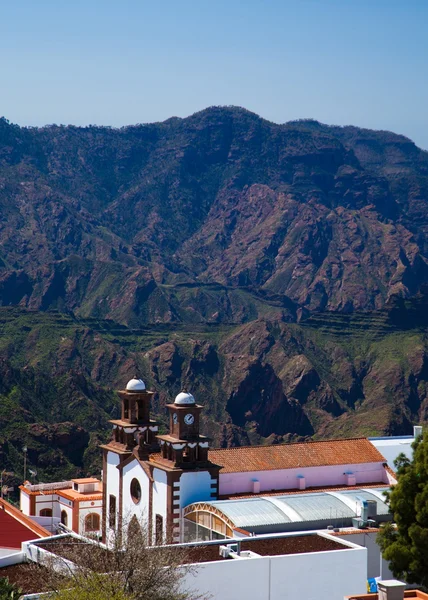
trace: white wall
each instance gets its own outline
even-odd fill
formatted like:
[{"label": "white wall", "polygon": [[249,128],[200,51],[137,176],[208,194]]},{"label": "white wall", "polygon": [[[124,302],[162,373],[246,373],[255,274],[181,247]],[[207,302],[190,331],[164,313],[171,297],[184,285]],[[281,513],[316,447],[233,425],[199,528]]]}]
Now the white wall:
[{"label": "white wall", "polygon": [[67,520],[67,524],[66,526],[70,529],[74,528],[73,527],[73,515],[72,506],[71,506],[67,503],[66,505],[63,500],[61,500],[60,505],[60,517],[62,511],[66,511],[68,519]]},{"label": "white wall", "polygon": [[386,472],[381,463],[364,463],[366,464],[300,468],[302,469],[290,469],[234,473],[220,473],[219,494],[224,495],[253,492],[253,481],[257,479],[260,483],[260,492],[266,491],[298,488],[298,475],[304,475],[307,488],[314,487],[324,487],[334,485],[346,486],[347,480],[345,473],[352,472],[356,478],[356,485],[381,482],[388,483]]},{"label": "white wall", "polygon": [[408,459],[412,459],[413,453],[412,445],[415,440],[413,436],[399,436],[395,437],[391,437],[369,438],[369,440],[372,444],[385,458],[391,468],[395,470],[394,460],[398,457],[399,454],[404,453]]},{"label": "white wall", "polygon": [[271,589],[270,600],[296,600],[300,598],[307,600],[342,600],[346,594],[366,594],[367,576],[367,549],[362,549],[332,551],[271,557]]},{"label": "white wall", "polygon": [[116,516],[116,524],[118,523],[119,507],[119,486],[120,482],[119,471],[117,467],[119,463],[119,455],[109,451],[106,458],[106,497],[104,500],[106,503],[106,534],[107,542],[114,534],[109,526],[109,496],[113,494],[116,498],[117,515]]},{"label": "white wall", "polygon": [[20,493],[20,510],[24,513],[22,514],[29,515],[30,513],[30,501],[29,497],[26,493],[21,490]]},{"label": "white wall", "polygon": [[153,486],[153,509],[152,507],[153,521],[152,525],[154,533],[155,531],[156,514],[157,514],[163,517],[164,536],[166,535],[167,515],[167,495],[168,491],[167,482],[167,475],[165,471],[155,468],[153,472],[153,477],[154,481]]},{"label": "white wall", "polygon": [[0,549],[0,568],[6,567],[8,566],[23,563],[25,554],[20,550],[4,549]]},{"label": "white wall", "polygon": [[362,531],[361,533],[355,533],[347,535],[340,535],[339,539],[346,540],[361,546],[367,548],[367,577],[372,578],[381,576],[384,579],[395,579],[389,568],[386,560],[382,559],[382,567],[381,564],[381,554],[380,549],[376,542],[377,532],[366,532]]},{"label": "white wall", "polygon": [[367,566],[367,550],[363,548],[351,548],[347,550],[342,550],[281,556],[228,560],[206,563],[197,566],[196,573],[186,573],[184,580],[184,587],[207,595],[213,600],[235,600],[242,598],[249,600],[343,600],[344,595],[366,593]]},{"label": "white wall", "polygon": [[[198,564],[194,572],[185,573],[183,584],[183,588],[193,591],[198,595],[206,596],[211,600],[269,600],[270,557],[263,558],[227,560]],[[305,596],[300,596],[301,600],[306,600]]]},{"label": "white wall", "polygon": [[[58,524],[59,524],[60,520],[58,517],[41,517],[31,516],[30,518],[36,523],[44,528],[48,531],[52,533],[56,533],[56,529]],[[35,537],[37,538],[36,534]]]},{"label": "white wall", "polygon": [[108,451],[106,459],[107,463],[107,495],[112,494],[119,498],[119,471],[116,466],[119,465],[119,455],[113,452]]},{"label": "white wall", "polygon": [[83,535],[89,533],[85,531],[85,519],[88,514],[95,513],[99,515],[100,519],[100,529],[96,532],[88,532],[92,534],[98,533],[101,534],[102,528],[102,501],[89,501],[85,502],[79,502],[79,529],[78,533]]},{"label": "white wall", "polygon": [[[21,550],[20,549],[6,548],[0,547],[0,559],[10,556],[15,556],[13,555],[21,554]],[[1,559],[0,562],[0,567],[7,566],[9,566],[6,564],[2,564]],[[7,564],[11,564],[13,563],[9,563]],[[0,572],[0,576],[1,578],[1,574]]]},{"label": "white wall", "polygon": [[207,501],[215,498],[218,494],[212,495],[211,492],[211,483],[215,483],[217,481],[211,478],[210,472],[205,471],[196,471],[192,472],[184,472],[180,478],[180,493],[179,497],[180,501],[180,509],[194,502],[201,501]]},{"label": "white wall", "polygon": [[[134,460],[123,468],[123,523],[125,527],[128,524],[134,515],[135,515],[142,525],[146,523],[148,516],[149,492],[149,480],[146,474],[137,460]],[[133,478],[135,478],[139,481],[141,488],[141,499],[139,503],[135,504],[131,497],[130,486]],[[117,497],[117,504],[119,500],[119,497]]]},{"label": "white wall", "polygon": [[[173,498],[173,509],[174,513],[180,515],[174,519],[173,528],[173,541],[183,541],[183,534],[181,524],[181,510],[186,506],[197,501],[207,501],[217,499],[217,480],[213,479],[208,471],[191,471],[185,472],[181,475],[179,482],[174,483]],[[211,487],[212,484],[216,484],[216,487]]]}]

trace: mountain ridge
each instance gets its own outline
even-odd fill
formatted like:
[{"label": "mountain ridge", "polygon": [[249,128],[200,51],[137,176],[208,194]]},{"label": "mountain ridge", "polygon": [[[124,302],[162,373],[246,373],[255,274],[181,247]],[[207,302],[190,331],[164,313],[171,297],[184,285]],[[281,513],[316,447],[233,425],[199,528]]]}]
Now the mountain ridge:
[{"label": "mountain ridge", "polygon": [[[123,312],[142,324],[148,318],[137,315],[140,289],[145,302],[159,283],[212,282],[235,287],[252,287],[282,294],[309,310],[373,309],[384,304],[390,294],[412,295],[428,277],[426,263],[427,230],[425,195],[428,189],[428,155],[403,136],[351,127],[328,126],[309,120],[276,125],[244,109],[213,107],[183,119],[120,128],[60,126],[24,129],[2,122],[0,129],[0,202],[4,216],[0,229],[2,289],[11,288],[8,277],[17,282],[12,300],[4,290],[2,304],[17,301],[33,309],[60,308],[112,318],[130,324]],[[106,277],[116,298],[102,304]],[[173,319],[174,308],[168,307],[152,319]],[[129,292],[123,295],[119,279],[122,271]],[[127,299],[126,311],[117,309]],[[14,225],[8,232],[4,222]],[[346,263],[341,258],[345,251],[348,255]],[[373,270],[381,274],[375,281]]]},{"label": "mountain ridge", "polygon": [[[213,107],[186,118],[123,128],[56,126],[24,129],[0,119],[0,461],[6,467],[19,473],[22,444],[28,445],[30,464],[37,464],[44,477],[89,473],[98,467],[97,445],[108,435],[107,421],[119,413],[114,390],[138,372],[156,392],[153,411],[162,423],[165,418],[165,406],[184,385],[208,405],[202,426],[218,445],[226,446],[385,433],[408,433],[412,423],[428,420],[428,351],[425,314],[428,278],[428,155],[403,136],[351,127],[327,126],[311,120],[276,125],[242,109]],[[75,453],[66,447],[75,439]]]}]

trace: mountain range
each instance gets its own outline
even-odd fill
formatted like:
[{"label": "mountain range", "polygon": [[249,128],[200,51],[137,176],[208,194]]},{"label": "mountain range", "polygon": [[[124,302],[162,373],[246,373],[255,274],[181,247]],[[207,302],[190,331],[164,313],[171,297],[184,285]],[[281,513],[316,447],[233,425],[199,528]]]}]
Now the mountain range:
[{"label": "mountain range", "polygon": [[0,462],[18,471],[24,442],[29,447],[29,460],[48,478],[90,472],[98,463],[97,443],[108,434],[107,419],[117,415],[117,400],[113,392],[138,371],[157,392],[153,410],[164,421],[164,406],[184,384],[207,406],[204,424],[216,445],[271,443],[305,438],[408,432],[412,423],[426,419],[428,379],[425,312],[428,280],[428,154],[405,137],[387,132],[324,125],[312,119],[277,125],[237,107],[212,107],[185,119],[172,118],[164,122],[123,128],[58,126],[25,129],[0,119],[0,450]]}]

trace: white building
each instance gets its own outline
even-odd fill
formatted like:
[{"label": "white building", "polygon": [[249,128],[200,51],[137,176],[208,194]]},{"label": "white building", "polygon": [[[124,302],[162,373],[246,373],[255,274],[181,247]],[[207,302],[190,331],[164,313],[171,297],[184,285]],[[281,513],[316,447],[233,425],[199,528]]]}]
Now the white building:
[{"label": "white building", "polygon": [[21,511],[53,532],[59,523],[78,534],[91,535],[97,537],[101,536],[101,521],[103,506],[102,482],[95,478],[82,478],[63,482],[33,485],[27,482],[20,487],[20,505]]},{"label": "white building", "polygon": [[[251,600],[295,600],[299,598],[306,600],[341,600],[351,590],[358,594],[365,593],[367,576],[367,549],[324,533],[312,532],[303,534],[290,534],[278,536],[263,536],[246,540],[227,540],[227,545],[220,542],[212,542],[185,546],[190,554],[188,566],[183,566],[183,590],[215,600],[235,600],[242,597]],[[23,549],[26,559],[48,565],[55,564],[54,555],[62,536],[56,536],[43,541],[42,548],[37,542],[23,543]],[[73,568],[73,563],[64,560],[68,568]],[[2,563],[0,558],[0,576]]]},{"label": "white building", "polygon": [[[107,543],[114,531],[120,531],[134,516],[140,523],[147,522],[149,539],[154,543],[165,541],[181,542],[184,538],[184,516],[188,520],[194,518],[189,513],[189,506],[215,503],[220,500],[233,500],[243,496],[258,498],[296,491],[331,491],[343,489],[375,487],[388,488],[395,480],[382,455],[366,438],[286,444],[261,447],[245,447],[209,450],[209,440],[199,432],[199,418],[202,408],[190,393],[182,392],[176,398],[174,404],[167,405],[170,415],[170,432],[166,435],[158,435],[158,425],[150,419],[150,401],[153,393],[146,390],[144,382],[133,378],[119,394],[122,401],[122,419],[112,421],[114,438],[103,447],[103,487],[104,493],[103,538]],[[210,529],[220,537],[226,536],[226,520],[220,517]],[[338,504],[332,494],[330,504]],[[275,498],[269,498],[270,508],[275,502]],[[201,519],[205,518],[201,509]],[[200,510],[193,510],[193,515]]]},{"label": "white building", "polygon": [[404,454],[410,461],[413,457],[413,444],[417,438],[422,435],[422,426],[413,426],[413,435],[401,436],[394,436],[372,437],[368,438],[375,448],[379,450],[385,458],[390,468],[395,469],[394,463],[400,454]]}]

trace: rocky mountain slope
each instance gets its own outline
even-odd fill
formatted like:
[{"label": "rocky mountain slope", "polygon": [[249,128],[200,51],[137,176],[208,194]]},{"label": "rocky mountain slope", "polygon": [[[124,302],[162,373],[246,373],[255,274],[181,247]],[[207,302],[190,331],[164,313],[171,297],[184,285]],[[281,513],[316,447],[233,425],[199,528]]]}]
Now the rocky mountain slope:
[{"label": "rocky mountain slope", "polygon": [[403,136],[348,127],[329,127],[311,120],[275,125],[244,109],[232,108],[211,108],[184,119],[173,118],[165,122],[117,129],[94,127],[69,127],[22,128],[0,120],[0,304],[19,304],[36,310],[58,309],[71,310],[81,317],[109,318],[133,327],[152,322],[247,322],[266,313],[259,300],[262,293],[285,305],[292,314],[298,309],[351,311],[381,308],[392,294],[411,296],[427,280],[428,184],[428,155]]},{"label": "rocky mountain slope", "polygon": [[153,410],[166,427],[164,406],[185,385],[206,405],[203,427],[217,445],[273,443],[299,438],[409,432],[411,423],[428,420],[428,376],[427,359],[428,155],[403,136],[348,127],[330,127],[311,120],[276,125],[240,108],[210,108],[189,118],[119,129],[63,127],[21,128],[0,119],[0,468],[12,469],[22,479],[22,447],[27,444],[29,464],[37,469],[39,481],[97,472],[100,456],[96,445],[110,435],[107,419],[118,416],[117,388],[138,372],[156,392]]},{"label": "rocky mountain slope", "polygon": [[18,308],[0,308],[0,464],[22,478],[23,460],[22,447],[27,444],[29,466],[38,471],[38,480],[45,480],[96,472],[100,466],[99,444],[112,434],[107,420],[119,416],[119,401],[113,390],[122,387],[137,371],[155,393],[153,411],[166,431],[166,406],[185,385],[205,405],[202,428],[218,446],[280,442],[301,439],[365,435],[410,433],[412,422],[422,422],[428,419],[428,342],[426,331],[428,320],[428,296],[421,295],[410,301],[394,300],[384,309],[369,313],[317,313],[297,324],[270,317],[257,319],[242,325],[208,325],[158,324],[134,331],[110,321],[91,319],[83,320],[53,312],[31,312]]}]

